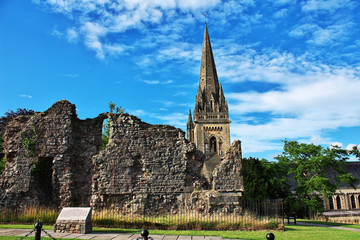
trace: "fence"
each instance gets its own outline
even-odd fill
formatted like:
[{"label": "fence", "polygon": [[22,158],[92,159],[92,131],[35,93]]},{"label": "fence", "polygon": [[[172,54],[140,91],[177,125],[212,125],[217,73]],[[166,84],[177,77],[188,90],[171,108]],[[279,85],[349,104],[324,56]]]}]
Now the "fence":
[{"label": "fence", "polygon": [[[146,207],[141,207],[134,205],[116,209],[109,209],[105,207],[93,210],[92,219],[93,226],[106,227],[133,228],[163,229],[184,230],[255,230],[278,229],[283,229],[284,225],[283,218],[283,203],[279,200],[273,200],[271,201],[240,201],[236,207],[214,205],[207,208],[200,204],[192,204],[190,208],[185,207],[169,211],[162,210],[154,211],[150,206]],[[36,206],[29,206],[19,209],[7,209],[5,208],[0,211],[0,222],[5,223],[28,223],[32,224],[38,221],[48,224],[55,224],[59,211],[53,208],[47,208]]]},{"label": "fence", "polygon": [[232,205],[227,206],[215,204],[207,208],[203,205],[194,203],[189,207],[184,207],[170,211],[163,210],[159,210],[155,212],[151,208],[143,206],[132,206],[109,210],[105,208],[100,208],[94,211],[92,219],[94,225],[108,227],[137,228],[160,229],[189,230],[187,229],[204,230],[250,230],[283,229],[283,204],[281,200],[263,201],[246,201],[242,200],[236,206]]}]

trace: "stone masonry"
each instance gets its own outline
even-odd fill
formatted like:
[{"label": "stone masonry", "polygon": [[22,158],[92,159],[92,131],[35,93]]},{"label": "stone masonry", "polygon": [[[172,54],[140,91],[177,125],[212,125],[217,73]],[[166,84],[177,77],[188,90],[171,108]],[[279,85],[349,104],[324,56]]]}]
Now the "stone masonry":
[{"label": "stone masonry", "polygon": [[[23,206],[30,204],[61,207],[91,206],[95,209],[104,207],[111,208],[132,208],[141,211],[145,208],[157,211],[173,211],[191,203],[191,197],[202,191],[216,192],[215,196],[231,192],[241,196],[242,180],[240,175],[241,163],[241,147],[238,141],[233,144],[213,171],[204,174],[204,154],[195,148],[195,144],[186,140],[183,131],[172,126],[147,124],[136,117],[128,114],[118,114],[102,113],[97,118],[82,120],[78,119],[75,106],[64,99],[56,103],[46,111],[37,113],[32,116],[21,116],[16,118],[7,126],[5,134],[4,153],[7,160],[5,170],[0,177],[0,208]],[[106,118],[111,120],[109,142],[105,150],[101,150],[102,142],[102,124]]]}]

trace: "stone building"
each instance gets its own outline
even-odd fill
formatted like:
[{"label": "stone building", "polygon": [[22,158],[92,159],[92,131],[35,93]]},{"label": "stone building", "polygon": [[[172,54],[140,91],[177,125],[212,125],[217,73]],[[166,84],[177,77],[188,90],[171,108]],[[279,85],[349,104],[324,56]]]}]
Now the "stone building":
[{"label": "stone building", "polygon": [[230,146],[230,123],[228,111],[228,107],[221,84],[219,84],[214,58],[211,46],[210,40],[206,23],[204,34],[199,84],[195,102],[194,115],[192,120],[191,109],[189,112],[189,116],[187,126],[187,139],[195,144],[197,148],[210,158],[214,156],[223,156],[226,151]]},{"label": "stone building", "polygon": [[[353,188],[344,184],[340,188],[336,190],[336,192],[332,197],[328,199],[324,199],[324,203],[325,211],[324,215],[329,217],[350,216],[350,215],[355,216],[360,216],[360,181],[355,185],[356,189]],[[349,173],[356,178],[360,179],[360,162],[347,162],[344,170]]]}]

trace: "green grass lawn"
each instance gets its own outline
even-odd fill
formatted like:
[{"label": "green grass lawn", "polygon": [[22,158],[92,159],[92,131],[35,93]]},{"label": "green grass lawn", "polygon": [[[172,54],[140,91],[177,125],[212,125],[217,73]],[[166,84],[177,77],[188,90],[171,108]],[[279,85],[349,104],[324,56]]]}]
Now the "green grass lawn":
[{"label": "green grass lawn", "polygon": [[[276,240],[295,240],[312,239],[319,240],[338,239],[345,240],[360,239],[360,232],[356,232],[345,230],[339,230],[321,227],[306,226],[294,225],[286,225],[286,231],[273,231]],[[224,238],[233,238],[242,239],[261,240],[265,239],[267,231],[180,231],[158,230],[149,230],[151,236],[152,234],[179,235],[189,235],[212,236],[220,236]],[[109,232],[136,233],[140,233],[141,230],[131,229],[114,229],[98,228],[94,228],[93,231]],[[0,225],[0,228],[24,228],[33,229],[33,225]],[[15,240],[20,238],[18,237],[6,237],[8,236],[0,237],[1,240]],[[44,226],[44,229],[50,230],[53,226]],[[32,240],[33,238],[27,238]]]}]

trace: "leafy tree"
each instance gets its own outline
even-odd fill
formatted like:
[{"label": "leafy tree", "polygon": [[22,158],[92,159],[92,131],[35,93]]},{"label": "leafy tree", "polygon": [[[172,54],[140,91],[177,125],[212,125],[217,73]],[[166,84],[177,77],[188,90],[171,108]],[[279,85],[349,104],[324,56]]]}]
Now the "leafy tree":
[{"label": "leafy tree", "polygon": [[286,182],[287,180],[286,170],[281,167],[278,163],[274,162],[270,162],[264,159],[260,160],[256,158],[249,157],[242,160],[242,173],[244,184],[245,192],[244,190],[243,197],[244,199],[253,200],[270,198],[271,199],[283,198],[289,195],[289,187]]},{"label": "leafy tree", "polygon": [[241,173],[243,177],[244,188],[243,199],[251,200],[264,199],[267,197],[267,191],[269,182],[267,180],[265,169],[259,160],[260,159],[250,157],[248,158],[242,158],[242,166]]},{"label": "leafy tree", "polygon": [[291,177],[295,187],[295,193],[293,197],[287,199],[289,203],[294,202],[293,206],[297,205],[305,208],[307,214],[312,215],[323,211],[323,202],[321,198],[322,197],[328,198],[333,195],[341,183],[345,183],[355,188],[356,178],[352,176],[344,170],[344,167],[348,158],[348,152],[337,147],[325,148],[319,145],[300,143],[296,141],[284,141],[284,153],[274,158],[277,159],[279,164],[283,166],[287,169],[287,174]]},{"label": "leafy tree", "polygon": [[360,151],[358,147],[359,146],[354,146],[353,149],[352,149],[348,151],[350,155],[354,155],[356,157],[360,160]]},{"label": "leafy tree", "polygon": [[270,162],[264,159],[261,160],[262,165],[265,169],[265,172],[267,176],[268,182],[267,197],[271,199],[275,199],[284,198],[290,195],[291,194],[290,189],[290,187],[288,183],[288,178],[287,171],[286,167],[282,164],[275,161]]},{"label": "leafy tree", "polygon": [[12,110],[9,111],[4,113],[4,116],[0,117],[0,133],[4,134],[5,130],[6,127],[9,122],[14,118],[18,116],[25,115],[32,115],[36,112],[33,110],[29,110],[25,108],[18,108],[16,112],[15,112]]},{"label": "leafy tree", "polygon": [[115,108],[115,102],[114,104],[111,100],[109,103],[109,107],[110,113],[114,113],[113,112]]}]

